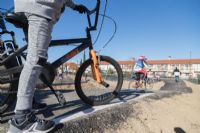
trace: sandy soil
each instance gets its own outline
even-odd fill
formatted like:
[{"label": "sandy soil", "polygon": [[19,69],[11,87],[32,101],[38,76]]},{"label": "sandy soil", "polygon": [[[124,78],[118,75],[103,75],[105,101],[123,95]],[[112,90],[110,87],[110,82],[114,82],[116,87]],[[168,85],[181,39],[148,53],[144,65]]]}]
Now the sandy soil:
[{"label": "sandy soil", "polygon": [[[111,130],[107,130],[106,133],[116,132],[117,133],[174,133],[172,132],[179,133],[200,133],[200,85],[196,85],[189,82],[186,82],[187,86],[192,88],[193,89],[193,93],[184,94],[171,97],[172,98],[164,98],[160,100],[144,100],[140,102],[135,105],[133,105],[133,107],[136,112],[124,123],[116,130],[115,131]],[[161,84],[163,83],[159,83],[158,86]]]},{"label": "sandy soil", "polygon": [[152,90],[158,90],[163,86],[164,86],[165,83],[162,81],[154,83]]}]

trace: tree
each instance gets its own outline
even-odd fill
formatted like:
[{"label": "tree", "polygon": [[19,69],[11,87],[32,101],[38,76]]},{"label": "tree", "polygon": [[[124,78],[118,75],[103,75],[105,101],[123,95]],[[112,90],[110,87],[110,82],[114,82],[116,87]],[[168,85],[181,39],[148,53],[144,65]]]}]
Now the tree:
[{"label": "tree", "polygon": [[109,68],[107,71],[108,76],[109,75],[112,75],[114,72],[112,68]]}]

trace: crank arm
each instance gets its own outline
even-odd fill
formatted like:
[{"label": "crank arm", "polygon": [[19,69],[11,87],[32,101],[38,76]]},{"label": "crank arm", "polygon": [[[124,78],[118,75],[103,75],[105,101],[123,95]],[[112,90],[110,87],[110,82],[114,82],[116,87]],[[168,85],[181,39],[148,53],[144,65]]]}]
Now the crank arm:
[{"label": "crank arm", "polygon": [[59,91],[55,91],[51,84],[47,79],[46,81],[46,77],[42,74],[40,76],[41,81],[50,88],[50,89],[56,97],[61,106],[63,106],[67,103],[66,102],[64,95]]},{"label": "crank arm", "polygon": [[56,97],[61,106],[62,106],[66,105],[66,101],[64,96],[60,91],[56,91]]}]

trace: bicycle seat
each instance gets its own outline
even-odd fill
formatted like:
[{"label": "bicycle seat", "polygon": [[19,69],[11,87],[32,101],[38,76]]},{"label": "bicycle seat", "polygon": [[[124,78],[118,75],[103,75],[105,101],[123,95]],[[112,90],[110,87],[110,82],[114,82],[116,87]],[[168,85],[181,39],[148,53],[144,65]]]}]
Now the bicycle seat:
[{"label": "bicycle seat", "polygon": [[28,28],[28,21],[25,15],[23,14],[25,13],[9,13],[6,15],[6,19],[5,17],[6,21],[7,21],[11,23],[17,27],[18,28]]}]

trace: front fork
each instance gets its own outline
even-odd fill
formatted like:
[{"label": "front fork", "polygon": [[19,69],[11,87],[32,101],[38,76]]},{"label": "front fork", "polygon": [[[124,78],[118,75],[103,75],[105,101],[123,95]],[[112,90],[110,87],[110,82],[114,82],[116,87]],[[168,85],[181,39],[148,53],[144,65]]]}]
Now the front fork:
[{"label": "front fork", "polygon": [[93,49],[90,49],[90,57],[92,60],[91,69],[92,67],[92,72],[94,80],[95,80],[99,83],[102,83],[103,80],[102,79],[99,67],[99,62],[97,58],[96,53]]},{"label": "front fork", "polygon": [[102,78],[102,76],[99,68],[100,62],[99,63],[100,59],[98,60],[96,53],[93,49],[90,49],[89,53],[90,55],[91,60],[92,58],[92,65],[91,63],[92,72],[94,80],[96,80],[100,85],[101,83],[104,87],[108,88],[106,87],[109,87],[109,84],[105,82]]}]

